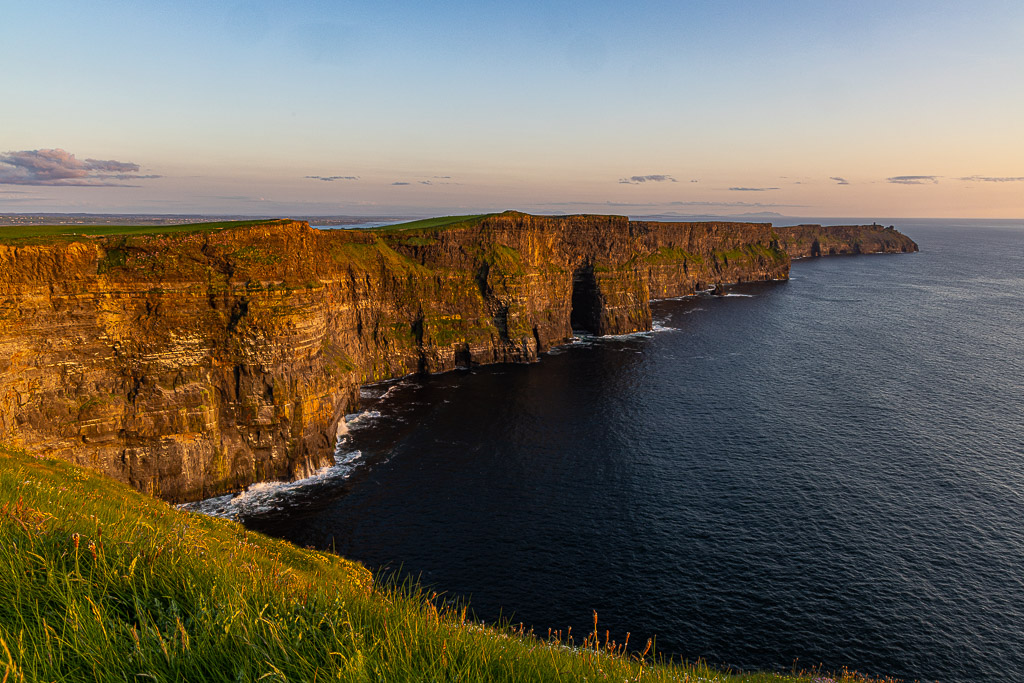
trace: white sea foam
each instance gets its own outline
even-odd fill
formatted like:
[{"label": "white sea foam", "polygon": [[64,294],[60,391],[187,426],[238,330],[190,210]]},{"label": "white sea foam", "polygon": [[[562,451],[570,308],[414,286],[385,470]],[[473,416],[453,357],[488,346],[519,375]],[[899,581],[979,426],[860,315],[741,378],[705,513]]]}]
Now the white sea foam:
[{"label": "white sea foam", "polygon": [[638,338],[646,338],[651,336],[654,332],[654,330],[648,330],[646,331],[642,331],[616,335],[604,335],[599,337],[595,337],[596,340],[622,340]]},{"label": "white sea foam", "polygon": [[[603,341],[626,340],[640,338],[647,338],[656,333],[678,331],[678,328],[669,327],[663,323],[667,321],[653,321],[651,330],[641,331],[630,333],[621,334],[596,336],[582,331],[576,331],[574,336],[571,341],[560,346],[564,347],[573,346],[587,347]],[[547,352],[556,355],[563,352],[553,349]]]},{"label": "white sea foam", "polygon": [[334,464],[321,468],[308,477],[290,482],[278,481],[258,482],[249,486],[242,493],[219,496],[191,503],[181,504],[179,508],[212,516],[234,519],[244,516],[252,516],[283,509],[285,500],[298,490],[347,478],[358,465],[362,455],[361,450],[336,452]]},{"label": "white sea foam", "polygon": [[563,347],[578,346],[584,347],[592,345],[596,337],[585,332],[579,331],[574,331],[574,336],[569,341],[559,346]]},{"label": "white sea foam", "polygon": [[389,387],[380,396],[380,400],[384,400],[391,396],[398,388],[405,383],[400,382],[393,385]]},{"label": "white sea foam", "polygon": [[577,331],[575,335],[566,342],[548,349],[544,354],[554,356],[560,355],[574,348],[587,348],[593,346],[600,338],[593,336],[581,331]]},{"label": "white sea foam", "polygon": [[345,430],[346,434],[350,431],[364,428],[372,425],[373,422],[382,417],[382,414],[376,410],[365,410],[358,413],[349,414],[345,416],[345,421],[346,425]]},{"label": "white sea foam", "polygon": [[734,293],[730,292],[721,296],[728,298],[733,297],[752,298],[755,296],[751,294],[738,293]]},{"label": "white sea foam", "polygon": [[[337,423],[334,464],[325,466],[307,477],[293,481],[270,481],[254,483],[238,494],[230,494],[181,505],[185,509],[210,515],[234,519],[284,509],[288,497],[303,489],[346,478],[357,467],[362,456],[361,451],[347,449],[346,445],[351,437],[351,432],[371,426],[384,416],[379,410],[369,409],[347,415]],[[399,386],[411,383],[405,379],[392,382],[361,387],[360,396],[365,399],[383,400],[390,397]]]},{"label": "white sea foam", "polygon": [[383,399],[388,397],[392,391],[401,386],[415,386],[419,383],[415,382],[416,373],[411,373],[400,377],[360,387],[359,392],[361,398],[366,399]]}]

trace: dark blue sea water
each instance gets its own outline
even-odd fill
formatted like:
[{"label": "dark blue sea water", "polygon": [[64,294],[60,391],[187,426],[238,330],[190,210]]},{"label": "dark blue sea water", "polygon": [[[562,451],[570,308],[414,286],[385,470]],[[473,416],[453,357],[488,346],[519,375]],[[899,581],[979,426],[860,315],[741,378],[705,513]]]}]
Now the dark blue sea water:
[{"label": "dark blue sea water", "polygon": [[652,635],[663,654],[741,668],[790,669],[792,663],[940,681],[1016,681],[1024,677],[1024,223],[901,221],[897,224],[920,243],[920,254],[826,258],[794,263],[791,282],[733,288],[735,296],[659,302],[654,306],[657,332],[624,338],[590,339],[555,351],[536,364],[482,368],[372,387],[341,448],[353,460],[330,475],[292,486],[260,486],[228,506],[247,526],[364,561],[369,567],[399,569],[450,595],[468,597],[478,616],[490,622],[502,615],[546,633],[548,627],[587,631],[595,609],[602,626],[641,644]]}]

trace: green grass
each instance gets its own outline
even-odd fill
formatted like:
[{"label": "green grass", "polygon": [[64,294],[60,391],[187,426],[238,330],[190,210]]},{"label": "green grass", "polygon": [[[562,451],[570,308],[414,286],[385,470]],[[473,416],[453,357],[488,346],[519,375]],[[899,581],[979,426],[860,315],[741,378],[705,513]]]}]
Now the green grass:
[{"label": "green grass", "polygon": [[328,254],[338,266],[353,265],[366,270],[373,270],[383,267],[394,273],[409,274],[409,273],[428,274],[430,269],[404,255],[397,252],[379,238],[375,241],[370,243],[348,242],[337,243],[329,249]]},{"label": "green grass", "polygon": [[[28,225],[0,226],[0,244],[48,243],[58,241],[68,241],[82,237],[90,237],[150,235],[166,235],[180,233],[212,232],[227,229],[285,222],[288,219],[262,219],[258,220],[227,221],[158,226],[94,225]],[[494,214],[435,217],[371,229],[366,232],[402,232],[431,231],[471,223]]]},{"label": "green grass", "polygon": [[787,258],[785,252],[780,249],[773,249],[767,246],[756,243],[751,243],[738,248],[720,251],[715,253],[717,257],[727,263],[744,262],[754,262],[759,260],[768,261],[783,261]]},{"label": "green grass", "polygon": [[421,230],[426,231],[452,227],[461,224],[474,222],[486,217],[497,214],[479,214],[477,215],[449,216],[431,218],[375,228],[367,230],[371,232],[395,232],[416,231]]},{"label": "green grass", "polygon": [[674,247],[662,247],[657,250],[643,257],[646,262],[655,265],[672,265],[681,263],[685,261],[702,264],[704,260],[702,254],[688,252],[683,249]]},{"label": "green grass", "polygon": [[99,237],[115,235],[159,235],[180,233],[209,232],[232,228],[279,223],[280,219],[267,220],[214,222],[159,226],[79,225],[32,225],[0,226],[0,243],[31,243],[50,242],[73,239],[77,237]]},{"label": "green grass", "polygon": [[687,666],[659,664],[605,640],[599,626],[590,634],[555,634],[543,640],[511,627],[482,626],[466,619],[465,608],[436,608],[435,601],[413,586],[376,585],[367,569],[332,554],[302,549],[245,529],[236,523],[181,511],[106,478],[68,464],[0,449],[0,678],[4,681],[283,681],[746,681],[811,680],[811,676],[783,677],[772,674],[727,675],[700,664]]},{"label": "green grass", "polygon": [[279,263],[283,258],[279,255],[266,252],[266,250],[256,246],[248,246],[239,249],[229,255],[231,258],[245,262],[266,265]]}]

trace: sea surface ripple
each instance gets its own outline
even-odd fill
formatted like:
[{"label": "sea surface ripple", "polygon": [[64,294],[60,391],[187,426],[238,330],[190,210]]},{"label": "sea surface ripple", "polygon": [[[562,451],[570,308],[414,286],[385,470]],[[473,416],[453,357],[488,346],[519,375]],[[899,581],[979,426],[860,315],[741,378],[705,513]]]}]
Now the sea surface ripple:
[{"label": "sea surface ripple", "polygon": [[734,288],[747,297],[704,297],[656,303],[657,332],[615,339],[583,339],[530,365],[490,367],[370,387],[339,449],[345,477],[319,476],[308,485],[259,489],[256,505],[219,500],[218,507],[253,528],[404,573],[452,596],[468,597],[479,618],[586,632],[595,609],[604,628],[641,644],[656,634],[659,653],[746,669],[783,670],[811,666],[940,681],[1012,681],[1024,673],[1024,226],[948,222],[901,225],[921,245],[921,254],[827,258],[795,263],[791,282]]}]

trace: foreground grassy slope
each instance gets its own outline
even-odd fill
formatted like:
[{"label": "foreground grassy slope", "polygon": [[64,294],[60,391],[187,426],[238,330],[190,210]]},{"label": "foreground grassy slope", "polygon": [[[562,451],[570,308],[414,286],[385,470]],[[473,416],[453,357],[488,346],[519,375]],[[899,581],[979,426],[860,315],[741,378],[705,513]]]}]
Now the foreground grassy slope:
[{"label": "foreground grassy slope", "polygon": [[682,667],[654,664],[649,657],[610,655],[621,648],[592,635],[574,640],[572,649],[556,638],[546,642],[510,628],[483,627],[466,621],[464,611],[436,609],[426,597],[411,589],[375,586],[367,570],[340,557],[304,549],[248,531],[236,523],[184,512],[88,471],[60,462],[0,450],[0,679],[7,681],[154,680],[158,681],[323,680],[370,681],[573,681],[577,680],[728,681],[813,680],[811,675],[781,678],[772,674],[727,675],[699,666]]}]

